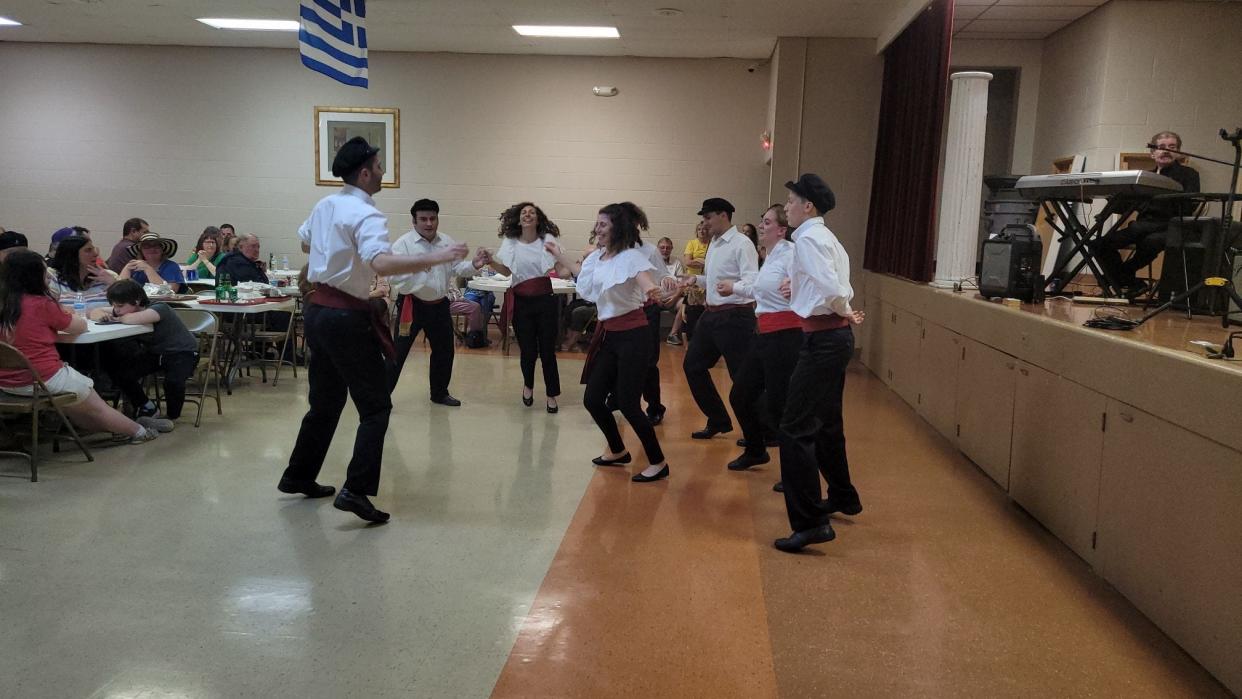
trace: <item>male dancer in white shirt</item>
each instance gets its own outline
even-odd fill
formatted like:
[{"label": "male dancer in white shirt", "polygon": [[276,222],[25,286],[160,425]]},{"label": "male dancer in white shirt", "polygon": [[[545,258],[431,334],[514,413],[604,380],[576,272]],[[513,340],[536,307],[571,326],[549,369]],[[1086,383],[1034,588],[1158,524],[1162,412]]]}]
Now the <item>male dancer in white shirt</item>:
[{"label": "male dancer in white shirt", "polygon": [[333,159],[332,173],[346,183],[341,190],[320,200],[298,232],[304,252],[309,253],[307,280],[313,287],[305,296],[305,335],[312,354],[309,370],[309,407],[278,488],[283,493],[299,493],[311,498],[332,496],[336,489],[316,483],[347,398],[352,398],[360,419],[344,484],[333,505],[372,523],[387,523],[390,515],[374,507],[368,498],[377,494],[385,436],[391,411],[385,360],[394,354],[386,320],[383,313],[374,313],[368,301],[373,277],[409,274],[466,257],[466,245],[457,244],[423,256],[394,255],[389,244],[386,218],[376,207],[371,195],[379,191],[384,170],[376,149],[359,136],[344,144]]},{"label": "male dancer in white shirt", "polygon": [[704,275],[687,279],[686,283],[695,283],[706,290],[707,306],[695,329],[682,366],[695,402],[708,419],[705,428],[691,434],[693,439],[709,439],[717,434],[730,432],[733,428],[730,416],[712,380],[709,372],[723,355],[731,379],[740,369],[755,332],[754,302],[737,296],[724,296],[717,291],[721,282],[752,282],[758,271],[758,255],[754,244],[732,224],[733,205],[721,198],[705,199],[699,212],[713,237],[707,252]]},{"label": "male dancer in white shirt", "polygon": [[[785,552],[797,552],[809,544],[829,542],[836,537],[828,516],[836,511],[853,516],[863,511],[857,490],[851,483],[843,429],[842,401],[846,370],[853,353],[854,341],[851,325],[864,319],[849,306],[853,295],[849,279],[849,258],[842,245],[824,223],[822,215],[835,207],[835,197],[825,182],[816,174],[803,174],[798,180],[785,183],[789,193],[785,207],[788,223],[793,227],[794,252],[787,286],[791,309],[800,317],[804,338],[789,385],[780,427],[781,474],[791,536],[774,540],[774,547]],[[819,478],[821,470],[828,484],[828,499],[822,499]]]},{"label": "male dancer in white shirt", "polygon": [[[430,344],[429,375],[431,402],[452,407],[460,406],[462,402],[448,393],[454,359],[454,338],[448,293],[458,277],[469,277],[491,261],[486,249],[480,248],[472,261],[462,260],[452,263],[447,262],[416,273],[394,276],[389,281],[397,297],[398,325],[395,340],[396,357],[389,380],[390,391],[395,388],[407,356],[420,331],[424,332]],[[456,242],[450,236],[438,232],[439,205],[435,200],[419,199],[411,208],[414,227],[393,244],[394,253],[404,255],[427,255],[452,247]]]}]

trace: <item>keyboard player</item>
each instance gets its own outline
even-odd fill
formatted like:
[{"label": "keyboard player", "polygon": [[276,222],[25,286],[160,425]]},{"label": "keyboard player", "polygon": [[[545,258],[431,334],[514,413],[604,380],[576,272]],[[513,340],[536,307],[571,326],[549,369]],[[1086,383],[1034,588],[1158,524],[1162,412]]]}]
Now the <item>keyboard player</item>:
[{"label": "keyboard player", "polygon": [[[1090,243],[1096,259],[1110,279],[1116,282],[1128,299],[1140,296],[1147,288],[1135,277],[1138,271],[1152,262],[1165,249],[1168,223],[1172,217],[1189,215],[1195,206],[1191,202],[1150,202],[1129,225]],[[1150,151],[1155,163],[1154,173],[1169,177],[1182,185],[1183,192],[1200,192],[1199,172],[1177,161],[1178,156],[1166,149],[1181,150],[1182,142],[1178,133],[1164,131],[1155,135],[1150,142],[1155,147]],[[1130,245],[1135,245],[1135,252],[1123,262],[1119,250]]]}]

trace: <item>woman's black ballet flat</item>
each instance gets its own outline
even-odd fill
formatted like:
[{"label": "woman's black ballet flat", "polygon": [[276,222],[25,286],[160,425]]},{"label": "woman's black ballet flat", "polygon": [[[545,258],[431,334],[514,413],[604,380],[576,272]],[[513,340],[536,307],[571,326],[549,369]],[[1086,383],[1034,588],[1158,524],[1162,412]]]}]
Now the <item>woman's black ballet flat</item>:
[{"label": "woman's black ballet flat", "polygon": [[601,456],[593,459],[592,463],[598,466],[611,466],[629,464],[632,460],[631,456],[628,452],[617,458],[613,459],[606,459]]},{"label": "woman's black ballet flat", "polygon": [[521,400],[524,406],[529,407],[533,406],[533,395],[529,397],[523,396]]},{"label": "woman's black ballet flat", "polygon": [[652,476],[644,476],[641,472],[632,476],[632,481],[638,483],[652,482],[667,478],[670,472],[668,465],[666,465],[658,472]]},{"label": "woman's black ballet flat", "polygon": [[559,410],[559,406],[555,405],[549,405],[546,405],[546,409],[547,413],[552,414],[556,414]]}]

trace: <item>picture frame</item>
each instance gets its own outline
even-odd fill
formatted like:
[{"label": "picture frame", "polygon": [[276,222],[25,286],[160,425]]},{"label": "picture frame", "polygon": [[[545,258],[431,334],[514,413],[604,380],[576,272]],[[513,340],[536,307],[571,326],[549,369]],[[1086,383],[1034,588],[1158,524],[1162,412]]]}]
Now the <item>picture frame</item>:
[{"label": "picture frame", "polygon": [[381,149],[378,155],[384,168],[384,174],[380,184],[384,188],[396,188],[400,186],[400,149],[399,108],[339,107],[316,107],[314,109],[314,146],[315,182],[317,186],[341,186],[341,180],[331,174],[332,162],[341,145],[355,136],[363,136],[372,145]]}]

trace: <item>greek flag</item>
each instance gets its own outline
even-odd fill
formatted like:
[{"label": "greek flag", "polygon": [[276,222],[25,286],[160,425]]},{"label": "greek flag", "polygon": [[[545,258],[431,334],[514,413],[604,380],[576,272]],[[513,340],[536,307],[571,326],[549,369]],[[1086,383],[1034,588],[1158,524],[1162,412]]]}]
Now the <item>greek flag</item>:
[{"label": "greek flag", "polygon": [[300,20],[299,43],[302,63],[309,68],[345,84],[364,88],[368,87],[367,39],[365,25],[365,0],[302,0],[300,4]]}]

